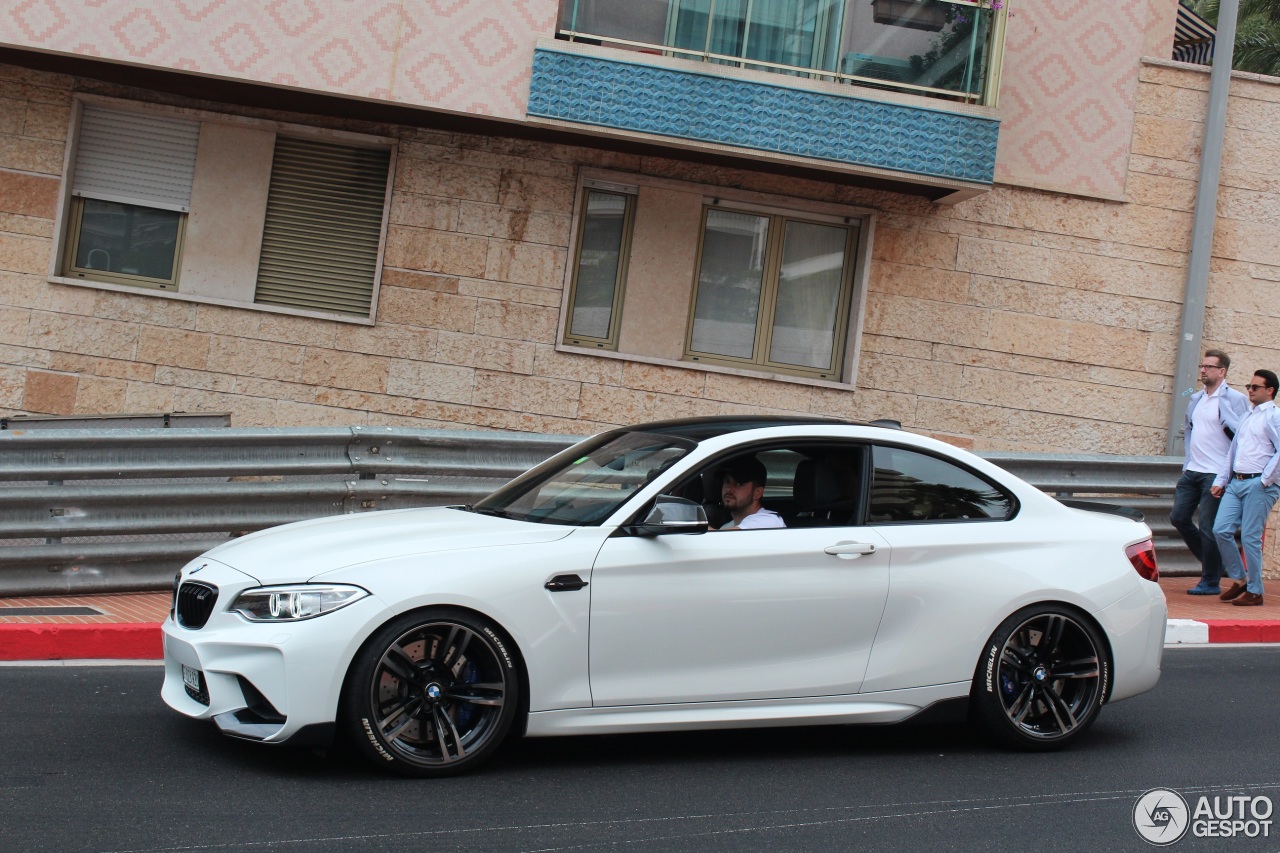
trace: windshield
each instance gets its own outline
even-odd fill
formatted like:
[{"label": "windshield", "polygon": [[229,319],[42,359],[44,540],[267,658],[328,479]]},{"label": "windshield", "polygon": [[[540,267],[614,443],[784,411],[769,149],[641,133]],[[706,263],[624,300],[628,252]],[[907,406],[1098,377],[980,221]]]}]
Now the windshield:
[{"label": "windshield", "polygon": [[560,453],[506,485],[474,506],[474,511],[520,520],[567,525],[596,525],[606,519],[634,494],[694,448],[694,442],[664,434],[648,432],[611,432],[593,437]]}]

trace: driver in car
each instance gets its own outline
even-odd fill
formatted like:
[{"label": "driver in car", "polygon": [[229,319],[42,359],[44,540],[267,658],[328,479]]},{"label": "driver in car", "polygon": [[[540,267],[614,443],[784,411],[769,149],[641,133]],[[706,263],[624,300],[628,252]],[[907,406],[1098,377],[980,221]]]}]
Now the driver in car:
[{"label": "driver in car", "polygon": [[767,476],[765,467],[755,456],[743,456],[730,461],[720,471],[722,483],[722,504],[733,518],[718,530],[735,530],[777,528],[785,527],[784,521],[777,513],[763,507],[761,503],[764,493]]}]

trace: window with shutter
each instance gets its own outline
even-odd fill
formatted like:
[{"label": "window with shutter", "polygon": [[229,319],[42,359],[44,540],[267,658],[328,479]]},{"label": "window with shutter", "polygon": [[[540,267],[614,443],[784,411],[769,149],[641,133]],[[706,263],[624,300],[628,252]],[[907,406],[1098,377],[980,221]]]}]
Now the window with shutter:
[{"label": "window with shutter", "polygon": [[390,159],[389,149],[354,147],[278,135],[273,160],[255,299],[256,303],[295,307],[308,310],[363,316],[369,315],[377,273]]}]

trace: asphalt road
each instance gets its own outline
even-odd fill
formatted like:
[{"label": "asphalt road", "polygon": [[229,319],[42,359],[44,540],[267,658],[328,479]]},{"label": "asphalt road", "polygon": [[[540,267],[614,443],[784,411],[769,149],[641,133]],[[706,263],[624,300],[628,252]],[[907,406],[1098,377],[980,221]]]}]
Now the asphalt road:
[{"label": "asphalt road", "polygon": [[[169,711],[158,699],[159,667],[0,667],[0,850],[7,851],[497,851],[1037,851],[1128,851],[1150,849],[1133,828],[1134,803],[1148,789],[1165,786],[1181,793],[1194,808],[1200,794],[1264,796],[1280,804],[1279,647],[1169,649],[1163,679],[1155,692],[1106,708],[1086,742],[1062,754],[1028,755],[996,750],[957,725],[833,728],[530,740],[514,744],[475,775],[434,782],[383,777],[352,759],[238,743]],[[1182,838],[1170,850],[1280,851],[1280,806],[1269,838]]]}]

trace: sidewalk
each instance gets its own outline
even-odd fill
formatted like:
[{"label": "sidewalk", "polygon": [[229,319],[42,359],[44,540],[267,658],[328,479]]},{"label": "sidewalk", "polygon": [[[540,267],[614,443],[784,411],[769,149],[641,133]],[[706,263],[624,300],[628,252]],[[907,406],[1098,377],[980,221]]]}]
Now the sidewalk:
[{"label": "sidewalk", "polygon": [[[0,661],[82,660],[158,660],[163,656],[159,624],[168,615],[170,592],[0,599]],[[1159,581],[1168,601],[1169,617],[1166,644],[1241,643],[1280,643],[1280,596],[1280,590],[1267,596],[1264,606],[1243,608],[1220,602],[1216,596],[1188,596],[1184,592],[1198,580],[1190,577],[1169,577]]]}]

